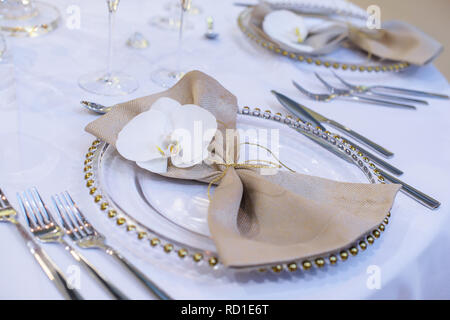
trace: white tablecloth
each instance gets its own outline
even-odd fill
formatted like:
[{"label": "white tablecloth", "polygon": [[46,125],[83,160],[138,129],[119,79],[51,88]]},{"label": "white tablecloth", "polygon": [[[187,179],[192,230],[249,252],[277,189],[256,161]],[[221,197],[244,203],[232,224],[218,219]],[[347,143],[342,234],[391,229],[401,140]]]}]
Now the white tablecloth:
[{"label": "white tablecloth", "polygon": [[[196,28],[186,33],[184,44],[186,52],[185,65],[193,66],[213,76],[238,97],[239,104],[285,112],[269,91],[274,89],[284,93],[336,120],[346,124],[394,151],[396,156],[390,161],[405,171],[402,179],[441,201],[442,205],[437,211],[430,211],[403,194],[399,194],[392,209],[392,217],[384,235],[365,252],[331,269],[303,273],[215,275],[210,273],[203,274],[193,270],[179,270],[170,263],[149,263],[138,259],[130,252],[123,253],[176,299],[294,299],[450,298],[450,257],[449,209],[450,171],[450,105],[448,101],[430,100],[430,106],[419,106],[417,112],[338,101],[328,104],[308,100],[291,85],[291,80],[296,79],[312,90],[323,90],[312,74],[316,69],[267,52],[249,42],[237,28],[236,20],[241,8],[233,7],[231,1],[196,1],[205,9],[202,17],[190,17]],[[117,49],[116,66],[137,77],[140,82],[140,89],[129,97],[107,98],[90,95],[77,87],[77,78],[87,72],[103,69],[106,58],[107,12],[103,1],[47,0],[59,6],[63,15],[71,4],[81,8],[81,29],[69,29],[65,25],[48,35],[36,38],[8,39],[10,64],[3,62],[0,66],[0,87],[2,98],[0,105],[0,185],[16,208],[15,192],[36,185],[46,199],[55,192],[69,190],[92,221],[101,231],[106,220],[98,211],[87,191],[81,171],[83,158],[93,138],[82,129],[97,116],[79,108],[79,100],[84,99],[110,104],[153,93],[162,90],[150,81],[150,73],[168,61],[167,54],[173,55],[176,48],[176,33],[165,32],[148,25],[149,18],[163,11],[164,1],[122,1],[119,7],[115,43]],[[13,227],[0,224],[0,298],[23,299],[57,299],[61,298],[27,250]],[[357,82],[389,84],[450,94],[449,84],[435,67],[431,65],[397,74],[348,74],[347,79]],[[130,276],[100,253],[88,251],[84,254],[132,298],[149,298],[147,292]],[[126,38],[135,31],[140,31],[150,39],[151,48],[140,51],[131,50],[124,45]],[[81,292],[87,298],[109,298],[82,270],[81,277]],[[73,262],[60,247],[45,245],[46,249],[65,272]],[[221,37],[216,41],[205,40],[202,35],[206,28],[205,15],[213,15]],[[379,288],[371,287],[371,265],[379,271],[381,284]],[[123,249],[117,238],[111,237],[111,244]]]}]

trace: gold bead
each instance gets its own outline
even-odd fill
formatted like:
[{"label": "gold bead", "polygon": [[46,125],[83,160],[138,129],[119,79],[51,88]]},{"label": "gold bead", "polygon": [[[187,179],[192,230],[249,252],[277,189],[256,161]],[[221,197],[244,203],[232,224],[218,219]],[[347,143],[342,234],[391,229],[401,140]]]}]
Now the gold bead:
[{"label": "gold bead", "polygon": [[283,269],[284,268],[280,265],[275,265],[277,266],[273,266],[272,269],[273,272],[278,273],[282,271]]},{"label": "gold bead", "polygon": [[365,241],[361,241],[360,240],[359,245],[361,249],[362,250],[366,250],[367,246],[366,242]]},{"label": "gold bead", "polygon": [[195,262],[199,262],[203,259],[203,255],[200,253],[196,253],[195,255],[194,253],[193,259]]},{"label": "gold bead", "polygon": [[140,240],[144,239],[147,235],[147,233],[145,232],[139,232],[138,235],[138,239]]},{"label": "gold bead", "polygon": [[323,258],[318,258],[315,260],[315,264],[320,268],[324,266],[325,264],[325,262]]},{"label": "gold bead", "polygon": [[388,212],[387,217],[391,217],[391,214],[392,213]]},{"label": "gold bead", "polygon": [[123,225],[126,221],[126,219],[122,217],[121,217],[119,218],[118,218],[116,222],[118,226],[119,225]]},{"label": "gold bead", "polygon": [[313,59],[311,58],[307,58],[306,61],[308,63],[312,63],[313,61]]},{"label": "gold bead", "polygon": [[338,260],[336,256],[335,255],[331,255],[329,258],[330,264],[334,265],[335,264],[336,264]]},{"label": "gold bead", "polygon": [[173,249],[173,245],[171,244],[167,244],[164,246],[164,250],[166,253],[170,253]]},{"label": "gold bead", "polygon": [[315,64],[319,66],[322,64],[321,60],[315,60]]},{"label": "gold bead", "polygon": [[87,172],[89,173],[86,173],[84,177],[85,179],[86,180],[87,180],[94,174],[91,172]]},{"label": "gold bead", "polygon": [[352,255],[354,256],[358,254],[358,249],[355,247],[351,247],[349,251],[351,254]]},{"label": "gold bead", "polygon": [[97,148],[95,146],[91,146],[88,150],[90,151],[88,152],[92,152],[96,150]]},{"label": "gold bead", "polygon": [[92,169],[92,166],[88,165],[84,167],[84,172],[86,172]]},{"label": "gold bead", "polygon": [[189,252],[185,249],[182,249],[178,250],[178,256],[181,258],[187,257],[186,256],[188,253]]},{"label": "gold bead", "polygon": [[86,184],[88,186],[86,187],[90,187],[93,186],[94,182],[94,180],[90,179],[92,180],[88,180]]},{"label": "gold bead", "polygon": [[341,66],[343,70],[344,70],[348,69],[348,65],[344,64]]},{"label": "gold bead", "polygon": [[90,189],[90,193],[91,195],[95,194],[95,193],[97,190],[98,189],[94,187]]},{"label": "gold bead", "polygon": [[282,54],[283,56],[287,56],[288,54],[288,52],[287,51],[283,51]]},{"label": "gold bead", "polygon": [[265,268],[260,268],[259,267],[258,272],[264,273],[262,272],[267,272],[267,269]]},{"label": "gold bead", "polygon": [[100,209],[103,211],[107,209],[109,205],[107,202],[105,202],[101,204]]},{"label": "gold bead", "polygon": [[128,224],[126,228],[126,230],[129,231],[127,232],[132,231],[136,229],[136,226],[134,225]]},{"label": "gold bead", "polygon": [[388,224],[389,222],[388,218],[386,218],[382,221],[384,221],[384,224]]},{"label": "gold bead", "polygon": [[98,140],[96,140],[91,144],[94,146],[95,146],[99,144],[100,144],[101,141],[97,139]]},{"label": "gold bead", "polygon": [[348,259],[348,253],[346,251],[342,251],[341,253],[340,251],[340,256],[343,261],[344,259],[344,261]]},{"label": "gold bead", "polygon": [[324,66],[328,68],[328,66],[329,68],[331,64],[329,63],[331,62],[324,62]]},{"label": "gold bead", "polygon": [[218,261],[218,259],[214,257],[210,257],[212,258],[209,258],[208,262],[211,267],[213,267],[217,265]]},{"label": "gold bead", "polygon": [[304,261],[302,264],[304,270],[308,270],[311,269],[312,265],[310,261]]},{"label": "gold bead", "polygon": [[385,229],[385,225],[381,224],[380,223],[379,229],[380,231],[384,231]]},{"label": "gold bead", "polygon": [[333,68],[338,69],[339,67],[339,63],[334,63],[333,66]]},{"label": "gold bead", "polygon": [[92,152],[88,152],[86,155],[86,158],[89,158],[93,156],[93,153]]},{"label": "gold bead", "polygon": [[364,66],[360,66],[359,68],[359,72],[360,70],[361,72],[365,70],[365,67]]},{"label": "gold bead", "polygon": [[373,235],[377,238],[381,237],[380,236],[380,232],[378,230],[374,230],[373,233]]},{"label": "gold bead", "polygon": [[85,165],[87,165],[92,162],[92,159],[86,159],[84,162]]},{"label": "gold bead", "polygon": [[293,272],[298,270],[298,267],[296,263],[291,263],[287,265],[289,271]]},{"label": "gold bead", "polygon": [[97,195],[96,197],[95,195],[94,201],[97,203],[101,201],[102,197],[101,195]]},{"label": "gold bead", "polygon": [[152,246],[154,247],[160,244],[160,240],[158,238],[154,238],[150,240],[151,247]]},{"label": "gold bead", "polygon": [[114,209],[108,211],[108,217],[111,218],[115,217],[117,214],[116,210],[112,210]]},{"label": "gold bead", "polygon": [[304,56],[298,56],[298,60],[301,61],[305,60],[304,59]]},{"label": "gold bead", "polygon": [[367,235],[367,241],[369,244],[373,244],[374,242],[374,238],[373,237],[369,235],[368,237]]}]

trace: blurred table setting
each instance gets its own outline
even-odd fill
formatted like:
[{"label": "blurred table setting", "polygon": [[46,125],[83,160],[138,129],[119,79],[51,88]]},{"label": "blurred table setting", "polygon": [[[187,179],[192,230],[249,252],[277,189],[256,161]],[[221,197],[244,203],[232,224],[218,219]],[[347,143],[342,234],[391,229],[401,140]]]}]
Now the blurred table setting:
[{"label": "blurred table setting", "polygon": [[[450,86],[432,62],[444,50],[438,40],[401,20],[383,22],[380,28],[368,28],[371,13],[345,0],[237,1],[178,0],[156,1],[126,0],[50,0],[34,1],[0,0],[0,223],[0,299],[409,299],[450,298],[448,254],[450,247],[448,190],[450,186]],[[202,152],[218,141],[218,135],[239,129],[237,147],[228,140],[214,149],[220,159],[208,163],[206,157],[185,162],[182,150],[188,146],[173,136],[178,124],[195,132],[195,120],[203,123]],[[276,130],[277,140],[270,147],[242,140],[243,134],[252,131]],[[255,161],[254,152],[266,150],[264,160]],[[227,154],[236,147],[240,156]],[[260,172],[280,169],[275,175]]]}]

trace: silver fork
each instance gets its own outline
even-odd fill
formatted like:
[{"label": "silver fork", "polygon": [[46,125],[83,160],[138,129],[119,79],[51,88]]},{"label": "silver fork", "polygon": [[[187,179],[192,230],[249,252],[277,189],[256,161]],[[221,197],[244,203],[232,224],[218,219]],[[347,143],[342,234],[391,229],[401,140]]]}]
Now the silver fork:
[{"label": "silver fork", "polygon": [[378,95],[381,94],[379,91],[383,91],[394,92],[407,95],[419,96],[424,97],[444,99],[450,99],[448,95],[436,93],[422,91],[411,89],[379,85],[368,86],[360,85],[354,85],[344,80],[333,72],[334,75],[344,84],[348,87],[356,91],[364,93],[371,92]]},{"label": "silver fork", "polygon": [[40,247],[22,224],[16,219],[17,215],[17,212],[10,204],[2,190],[0,188],[0,222],[9,222],[16,226],[19,233],[24,240],[31,253],[37,261],[45,273],[47,277],[51,280],[66,299],[79,300],[83,300],[82,296],[78,292],[78,291],[70,287],[63,273],[49,257],[44,250]]},{"label": "silver fork", "polygon": [[417,103],[421,104],[428,105],[428,102],[424,100],[418,99],[409,98],[401,96],[397,96],[389,94],[373,91],[372,92],[372,87],[371,87],[360,86],[354,85],[348,82],[334,72],[332,71],[333,75],[343,84],[347,87],[354,92],[367,95],[383,98],[390,100],[394,100],[412,103]]},{"label": "silver fork", "polygon": [[398,107],[412,109],[416,109],[416,106],[401,103],[366,97],[359,95],[355,94],[350,90],[337,88],[333,86],[324,80],[319,74],[315,72],[315,76],[320,80],[331,93],[339,97],[345,97],[354,100],[385,106],[394,107]]},{"label": "silver fork", "polygon": [[[329,102],[333,100],[338,98],[342,98],[350,100],[360,101],[374,104],[374,102],[369,100],[371,100],[372,99],[366,98],[362,98],[358,96],[341,96],[335,93],[327,94],[320,94],[311,92],[307,90],[298,84],[297,82],[293,81],[293,85],[301,92],[312,99],[318,101]],[[413,106],[406,105],[406,108],[411,109],[417,109]],[[393,105],[388,105],[391,106]]]},{"label": "silver fork", "polygon": [[84,267],[115,299],[123,300],[128,299],[125,295],[101,274],[90,262],[64,240],[65,234],[63,230],[54,220],[48,208],[45,204],[36,188],[33,188],[21,194],[17,194],[18,201],[25,216],[31,231],[36,238],[45,243],[56,243],[61,245],[70,253],[72,257]]},{"label": "silver fork", "polygon": [[169,300],[172,298],[160,288],[144,274],[133,265],[117,251],[113,248],[106,244],[105,237],[96,230],[87,220],[79,208],[74,202],[69,193],[66,192],[59,195],[52,196],[53,202],[61,218],[64,222],[64,227],[67,233],[74,237],[76,244],[81,248],[90,248],[99,249],[105,252],[109,255],[113,257],[127,269],[148,289],[159,298],[163,300]]}]

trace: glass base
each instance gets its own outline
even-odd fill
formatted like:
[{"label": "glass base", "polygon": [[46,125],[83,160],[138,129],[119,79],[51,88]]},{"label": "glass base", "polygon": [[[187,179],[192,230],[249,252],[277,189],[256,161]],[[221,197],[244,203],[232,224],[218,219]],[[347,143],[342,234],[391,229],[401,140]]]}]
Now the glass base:
[{"label": "glass base", "polygon": [[0,30],[11,36],[24,37],[33,37],[45,34],[57,28],[60,22],[61,15],[58,9],[52,5],[40,2],[35,2],[33,8],[33,12],[24,12],[24,16],[17,15],[17,13],[9,15],[5,15],[0,21]]},{"label": "glass base", "polygon": [[169,88],[176,84],[185,74],[185,72],[178,72],[171,69],[164,68],[160,68],[152,73],[151,76],[152,81],[156,84],[160,86],[165,88]]},{"label": "glass base", "polygon": [[[170,30],[175,31],[179,30],[180,26],[180,20],[181,19],[168,16],[154,16],[150,21],[151,25],[159,28],[165,30]],[[186,30],[190,30],[194,28],[194,25],[190,22],[185,20],[183,25],[183,29]]]},{"label": "glass base", "polygon": [[110,75],[108,75],[104,72],[97,72],[99,73],[86,75],[81,77],[78,82],[80,87],[88,92],[93,93],[98,95],[109,96],[118,96],[130,94],[138,89],[139,85],[136,79],[126,74],[118,72],[114,72]]}]

